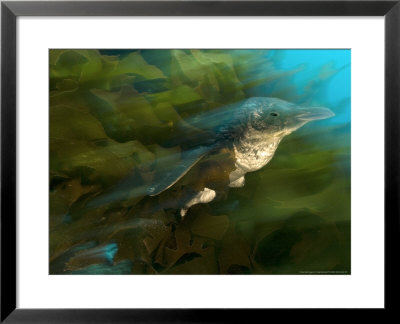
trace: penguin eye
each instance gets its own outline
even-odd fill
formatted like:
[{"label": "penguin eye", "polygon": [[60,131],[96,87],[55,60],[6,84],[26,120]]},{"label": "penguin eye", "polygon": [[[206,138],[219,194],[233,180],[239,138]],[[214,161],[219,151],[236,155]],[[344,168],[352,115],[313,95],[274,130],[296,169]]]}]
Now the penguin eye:
[{"label": "penguin eye", "polygon": [[280,115],[279,114],[274,112],[272,112],[271,111],[270,116],[276,117]]}]

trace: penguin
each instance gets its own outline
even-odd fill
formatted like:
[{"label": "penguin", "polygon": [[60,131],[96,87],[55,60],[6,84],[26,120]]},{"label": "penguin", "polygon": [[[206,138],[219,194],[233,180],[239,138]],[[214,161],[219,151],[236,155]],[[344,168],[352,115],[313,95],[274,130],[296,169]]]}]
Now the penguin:
[{"label": "penguin", "polygon": [[[231,188],[239,188],[245,186],[245,175],[250,172],[255,172],[266,166],[272,159],[280,143],[285,136],[289,135],[309,122],[333,117],[334,113],[330,109],[323,107],[303,107],[278,98],[264,97],[252,97],[241,102],[221,108],[206,114],[194,117],[187,122],[199,128],[207,128],[213,131],[213,138],[182,153],[181,162],[164,175],[158,182],[150,186],[147,190],[148,196],[157,196],[174,185],[200,161],[207,156],[222,151],[228,151],[233,160],[234,168],[229,171],[229,182],[227,186]],[[216,199],[217,193],[213,188],[205,187],[186,196],[185,201],[181,203],[180,214],[183,219],[191,206],[201,203],[208,203]]]}]

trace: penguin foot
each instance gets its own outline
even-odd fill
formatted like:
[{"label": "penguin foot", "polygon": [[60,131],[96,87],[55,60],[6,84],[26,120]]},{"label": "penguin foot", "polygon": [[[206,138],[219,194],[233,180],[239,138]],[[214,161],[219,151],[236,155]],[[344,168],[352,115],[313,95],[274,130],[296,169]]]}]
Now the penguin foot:
[{"label": "penguin foot", "polygon": [[244,186],[245,184],[245,180],[244,176],[241,177],[233,181],[229,184],[229,187],[234,188],[239,188]]},{"label": "penguin foot", "polygon": [[215,199],[217,193],[213,190],[205,187],[204,190],[203,190],[199,192],[188,202],[185,205],[180,211],[181,217],[184,218],[189,208],[194,205],[202,203],[208,203]]}]

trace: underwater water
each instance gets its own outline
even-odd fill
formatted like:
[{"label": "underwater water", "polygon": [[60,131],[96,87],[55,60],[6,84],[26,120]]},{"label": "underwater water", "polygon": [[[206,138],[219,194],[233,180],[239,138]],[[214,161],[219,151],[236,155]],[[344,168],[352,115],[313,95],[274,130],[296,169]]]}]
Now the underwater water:
[{"label": "underwater water", "polygon": [[[345,50],[105,50],[50,50],[50,183],[49,262],[50,274],[350,274],[350,221],[351,183],[350,156],[351,112],[351,51]],[[224,126],[233,114],[232,108],[250,97],[274,97],[305,107],[326,107],[335,113],[334,117],[310,122],[282,139],[271,161],[258,171],[247,173],[245,185],[239,188],[229,188],[229,174],[235,168],[232,150],[224,149],[201,155],[203,148],[215,142],[215,127]],[[202,190],[206,185],[219,193],[212,202],[193,205],[182,219],[181,208],[190,195]],[[159,195],[149,195],[149,188],[161,184],[174,168],[187,164],[193,165],[185,174]]]}]

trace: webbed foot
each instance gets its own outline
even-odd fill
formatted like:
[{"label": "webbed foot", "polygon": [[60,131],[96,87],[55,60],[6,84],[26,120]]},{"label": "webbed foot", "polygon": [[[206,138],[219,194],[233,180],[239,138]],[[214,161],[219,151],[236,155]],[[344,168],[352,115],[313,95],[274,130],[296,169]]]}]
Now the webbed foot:
[{"label": "webbed foot", "polygon": [[181,208],[180,212],[182,219],[185,216],[189,208],[194,205],[202,203],[208,203],[215,199],[217,193],[213,190],[208,188],[203,188],[205,189],[201,191],[196,194],[192,199],[187,202],[183,208]]},{"label": "webbed foot", "polygon": [[229,184],[229,187],[234,188],[239,188],[244,186],[245,184],[245,180],[244,176],[241,177],[233,181]]}]

